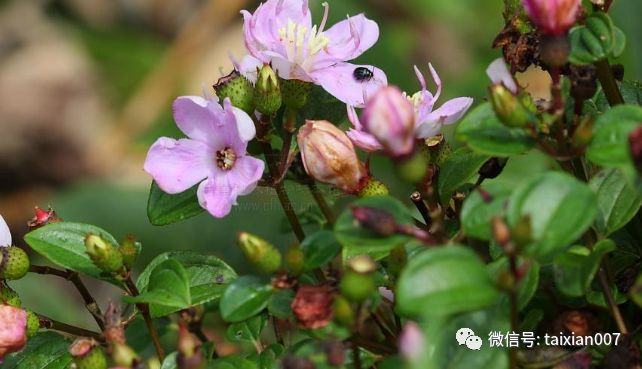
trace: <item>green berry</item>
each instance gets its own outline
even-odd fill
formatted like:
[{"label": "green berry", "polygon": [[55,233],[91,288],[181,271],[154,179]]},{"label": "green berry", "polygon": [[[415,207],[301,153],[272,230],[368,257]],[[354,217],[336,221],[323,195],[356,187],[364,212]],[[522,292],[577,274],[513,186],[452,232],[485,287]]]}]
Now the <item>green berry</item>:
[{"label": "green berry", "polygon": [[107,358],[102,349],[97,346],[93,346],[88,352],[83,355],[74,356],[73,359],[77,369],[107,369],[108,365],[107,362]]},{"label": "green berry", "polygon": [[359,192],[358,196],[362,198],[368,197],[381,196],[385,196],[389,194],[389,191],[385,184],[377,180],[370,178],[366,184]]},{"label": "green berry", "polygon": [[21,300],[17,293],[9,287],[3,284],[0,284],[0,304],[5,304],[16,307],[21,307]]},{"label": "green berry", "polygon": [[355,316],[353,309],[349,301],[345,298],[341,296],[337,296],[333,303],[333,312],[334,320],[341,325],[346,326],[350,326],[353,324]]},{"label": "green berry", "polygon": [[399,177],[403,180],[409,183],[417,183],[424,179],[426,175],[429,163],[428,158],[420,150],[411,156],[405,159],[398,163],[396,167]]},{"label": "green berry", "polygon": [[341,294],[350,301],[357,302],[362,302],[372,295],[375,288],[374,276],[371,274],[362,274],[351,271],[347,271],[343,276],[340,283]]},{"label": "green berry", "polygon": [[280,79],[281,87],[281,92],[283,103],[286,106],[291,109],[298,110],[304,107],[307,102],[312,87],[312,83],[299,80],[286,80]]},{"label": "green berry", "polygon": [[220,78],[216,84],[213,87],[218,97],[222,100],[226,98],[230,99],[232,105],[244,111],[249,114],[253,114],[255,108],[254,101],[255,93],[254,88],[249,80],[239,73],[238,71],[234,70],[228,75]]},{"label": "green berry", "polygon": [[33,312],[29,310],[27,310],[27,324],[26,329],[27,327],[26,333],[28,338],[30,338],[36,335],[40,328],[40,320],[38,316]]},{"label": "green berry", "polygon": [[16,280],[21,278],[28,272],[30,265],[29,257],[25,251],[18,247],[14,246],[2,248],[2,259],[0,262],[0,278],[11,280]]}]

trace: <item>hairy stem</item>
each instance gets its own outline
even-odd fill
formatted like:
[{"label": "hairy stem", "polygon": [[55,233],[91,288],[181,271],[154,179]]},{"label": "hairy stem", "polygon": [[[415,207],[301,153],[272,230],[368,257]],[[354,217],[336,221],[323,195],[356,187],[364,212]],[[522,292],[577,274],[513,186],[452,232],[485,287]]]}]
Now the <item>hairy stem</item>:
[{"label": "hairy stem", "polygon": [[315,201],[319,207],[324,216],[330,225],[333,225],[336,219],[334,213],[326,201],[322,193],[318,187],[315,183],[309,183],[308,187]]},{"label": "hairy stem", "polygon": [[613,75],[610,64],[608,59],[601,59],[595,63],[597,70],[597,76],[599,80],[607,100],[611,106],[615,106],[624,103],[624,100],[622,96],[614,76]]},{"label": "hairy stem", "polygon": [[[144,303],[140,303],[135,305],[142,315],[146,325],[149,332],[157,354],[158,358],[162,363],[165,357],[164,351],[160,343],[158,332],[154,326],[149,310],[149,305]],[[136,286],[132,281],[131,277],[127,277],[125,281],[126,286],[132,296],[137,296],[140,294]]]},{"label": "hairy stem", "polygon": [[103,314],[102,313],[99,306],[76,272],[69,270],[60,270],[48,266],[30,265],[30,272],[45,275],[52,275],[63,278],[72,282],[80,294],[84,301],[86,309],[90,312],[96,322],[101,330],[104,330]]},{"label": "hairy stem", "polygon": [[100,333],[92,331],[57,321],[55,320],[40,314],[37,314],[40,321],[40,327],[47,329],[55,330],[77,336],[88,337],[94,338],[99,341],[104,341],[104,339]]}]

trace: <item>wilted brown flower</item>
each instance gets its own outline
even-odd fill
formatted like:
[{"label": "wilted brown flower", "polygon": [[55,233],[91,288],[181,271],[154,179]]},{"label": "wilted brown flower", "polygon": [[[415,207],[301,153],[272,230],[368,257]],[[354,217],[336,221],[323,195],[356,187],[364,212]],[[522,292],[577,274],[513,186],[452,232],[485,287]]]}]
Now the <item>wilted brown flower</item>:
[{"label": "wilted brown flower", "polygon": [[333,288],[327,285],[313,286],[315,285],[303,285],[298,289],[291,307],[298,321],[303,327],[313,329],[324,327],[333,319],[333,311],[332,306],[335,296],[335,292]]}]

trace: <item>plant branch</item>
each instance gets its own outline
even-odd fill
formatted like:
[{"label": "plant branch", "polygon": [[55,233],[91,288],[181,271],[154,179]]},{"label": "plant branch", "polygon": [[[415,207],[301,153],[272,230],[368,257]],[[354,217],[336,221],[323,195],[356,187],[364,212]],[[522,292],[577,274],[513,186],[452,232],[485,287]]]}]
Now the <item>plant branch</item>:
[{"label": "plant branch", "polygon": [[89,337],[93,338],[99,341],[104,341],[104,339],[100,333],[88,330],[61,322],[55,320],[40,314],[37,314],[40,321],[40,327],[47,329],[55,330],[66,333],[71,334],[76,336]]},{"label": "plant branch", "polygon": [[614,106],[625,103],[622,96],[614,76],[613,75],[610,64],[608,59],[601,59],[595,63],[597,70],[597,76],[599,80],[605,95],[610,106]]},{"label": "plant branch", "polygon": [[307,185],[313,197],[320,209],[326,219],[330,225],[333,225],[336,220],[334,213],[326,201],[322,193],[316,184],[313,182]]},{"label": "plant branch", "polygon": [[[154,326],[149,310],[149,305],[144,303],[135,304],[138,310],[139,310],[144,319],[146,325],[149,332],[157,354],[158,358],[161,362],[163,361],[165,356],[164,351],[160,343],[158,332]],[[133,282],[130,276],[128,276],[124,283],[132,296],[137,296],[140,294],[136,286]]]},{"label": "plant branch", "polygon": [[414,191],[410,196],[410,198],[413,203],[421,215],[425,223],[426,227],[430,228],[432,221],[430,216],[429,211],[419,191]]},{"label": "plant branch", "polygon": [[293,135],[296,130],[296,119],[297,111],[287,108],[286,111],[286,121],[283,127],[284,134],[278,173],[280,177],[284,176],[288,166],[288,161]]},{"label": "plant branch", "polygon": [[628,330],[620,310],[616,303],[611,291],[608,281],[606,273],[603,264],[598,271],[598,278],[605,297],[608,303],[610,312],[614,319],[619,331],[624,335],[628,335]]},{"label": "plant branch", "polygon": [[48,266],[30,265],[30,272],[43,275],[53,275],[71,281],[79,292],[84,301],[86,309],[89,311],[98,325],[101,331],[105,329],[102,313],[99,306],[76,272],[69,270],[60,270]]}]

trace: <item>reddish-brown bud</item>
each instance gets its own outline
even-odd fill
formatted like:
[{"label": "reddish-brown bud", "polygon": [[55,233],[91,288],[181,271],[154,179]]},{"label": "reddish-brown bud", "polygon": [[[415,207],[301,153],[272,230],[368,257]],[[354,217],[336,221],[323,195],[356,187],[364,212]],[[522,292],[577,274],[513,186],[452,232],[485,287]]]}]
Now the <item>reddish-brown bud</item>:
[{"label": "reddish-brown bud", "polygon": [[576,21],[582,0],[523,0],[523,4],[527,14],[531,20],[538,28],[542,33],[556,35],[565,33]]},{"label": "reddish-brown bud", "polygon": [[363,227],[371,230],[381,236],[389,236],[396,233],[398,226],[396,220],[391,214],[384,210],[372,207],[352,207],[351,209],[354,217]]},{"label": "reddish-brown bud", "polygon": [[312,285],[302,285],[297,291],[293,302],[291,306],[294,313],[300,325],[306,328],[313,329],[324,327],[333,319],[333,303],[335,296],[335,292],[332,287],[325,285],[316,286]]},{"label": "reddish-brown bud", "polygon": [[642,176],[642,125],[640,125],[629,134],[629,139],[630,151],[633,161],[633,162],[637,169]]},{"label": "reddish-brown bud", "polygon": [[38,228],[47,224],[62,221],[57,215],[55,211],[50,207],[46,211],[36,206],[34,210],[35,214],[31,220],[27,222],[28,228],[33,229]]}]

